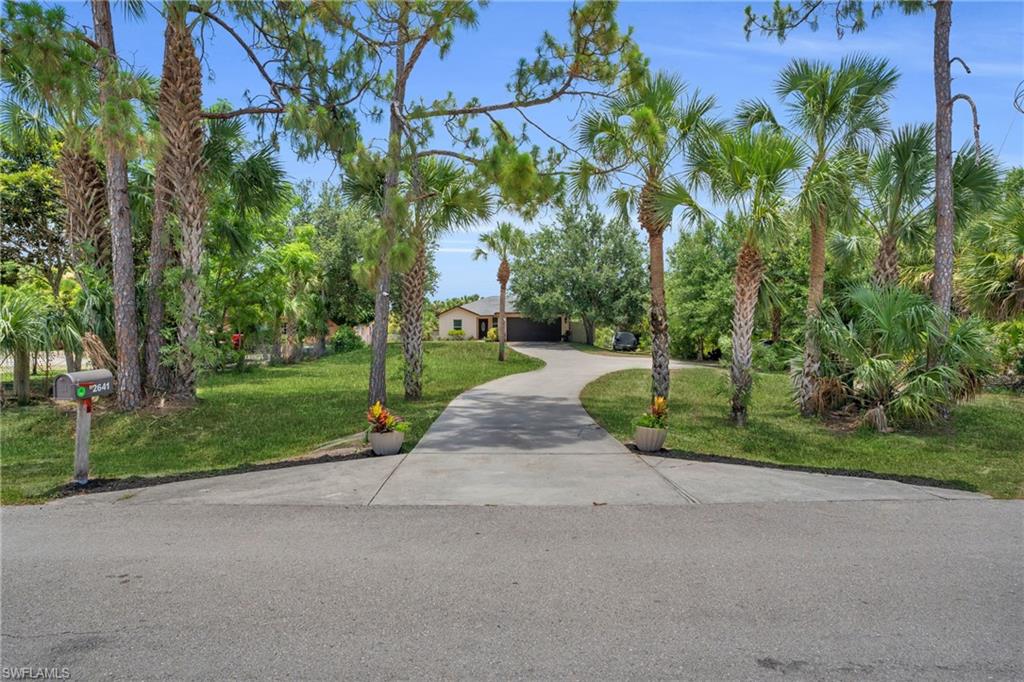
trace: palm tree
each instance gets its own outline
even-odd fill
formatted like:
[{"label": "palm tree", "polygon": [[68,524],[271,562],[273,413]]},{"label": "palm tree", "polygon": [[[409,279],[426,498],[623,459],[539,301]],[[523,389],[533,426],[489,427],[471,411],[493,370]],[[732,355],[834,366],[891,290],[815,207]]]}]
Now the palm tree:
[{"label": "palm tree", "polygon": [[[821,61],[797,59],[784,68],[776,82],[776,94],[787,106],[793,126],[804,136],[809,160],[801,191],[800,209],[810,226],[810,272],[806,313],[808,321],[801,372],[797,378],[797,395],[802,414],[809,415],[816,412],[820,354],[811,323],[816,318],[823,298],[826,251],[826,229],[830,221],[849,215],[854,204],[852,189],[859,159],[856,148],[879,138],[887,131],[888,99],[892,96],[899,74],[885,59],[855,55],[845,57],[837,67]],[[764,122],[778,125],[776,117],[764,102],[747,102],[741,105],[741,117],[749,123]]]},{"label": "palm tree", "polygon": [[313,226],[305,225],[296,229],[294,239],[282,247],[280,255],[280,266],[287,282],[287,297],[284,308],[285,316],[285,336],[288,348],[285,358],[286,363],[294,363],[301,359],[303,348],[299,327],[301,317],[308,303],[307,298],[315,279],[318,257],[311,247],[315,232]]},{"label": "palm tree", "polygon": [[29,137],[45,142],[58,141],[61,145],[56,169],[60,182],[61,198],[66,210],[65,233],[69,242],[73,267],[77,273],[83,266],[104,267],[109,263],[109,235],[103,170],[90,149],[96,133],[97,84],[93,74],[95,51],[84,42],[63,30],[63,8],[55,7],[44,16],[55,25],[40,25],[35,17],[29,18],[32,6],[13,4],[7,7],[13,14],[4,18],[12,23],[3,30],[3,67],[0,71],[6,96],[0,105],[0,134],[16,143]]},{"label": "palm tree", "polygon": [[202,312],[200,280],[203,246],[203,233],[206,216],[206,199],[202,182],[205,169],[201,90],[202,72],[186,19],[187,6],[168,2],[165,7],[167,18],[167,48],[173,48],[173,57],[165,70],[171,77],[165,87],[173,105],[168,112],[169,121],[161,121],[161,131],[166,141],[166,152],[170,159],[168,175],[180,207],[179,223],[180,235],[179,251],[182,269],[182,305],[177,331],[178,353],[171,391],[179,399],[192,402],[196,395],[195,347],[199,340],[199,323]]},{"label": "palm tree", "polygon": [[707,184],[716,200],[738,209],[740,215],[736,222],[741,226],[740,247],[734,277],[734,303],[732,325],[732,364],[730,373],[733,389],[731,404],[733,422],[740,426],[746,425],[748,404],[752,387],[752,335],[764,271],[761,248],[763,243],[784,231],[783,210],[784,206],[783,191],[806,161],[793,139],[774,128],[766,128],[755,131],[746,127],[720,136],[710,145],[693,145],[691,155],[692,171],[699,184]]},{"label": "palm tree", "polygon": [[664,283],[664,233],[671,222],[671,212],[664,210],[662,200],[669,195],[673,206],[683,206],[692,218],[699,212],[697,205],[677,177],[681,170],[676,167],[688,144],[710,133],[716,127],[705,119],[714,105],[714,98],[703,98],[696,92],[688,99],[683,98],[687,87],[676,76],[659,72],[642,78],[605,102],[601,109],[585,116],[580,127],[579,142],[592,159],[578,162],[574,169],[577,190],[585,196],[592,190],[611,190],[612,199],[626,216],[633,207],[637,210],[640,224],[649,237],[651,298],[650,321],[652,340],[652,392],[654,396],[667,397],[669,390],[669,342]]},{"label": "palm tree", "polygon": [[30,353],[46,347],[45,303],[31,292],[22,288],[14,289],[5,287],[0,302],[0,349],[14,357],[14,381],[15,395],[19,404],[28,404],[30,396]]},{"label": "palm tree", "polygon": [[410,236],[415,248],[415,254],[411,265],[407,271],[401,274],[402,292],[402,341],[405,364],[404,387],[406,400],[420,399],[422,392],[423,340],[423,312],[425,289],[428,272],[428,253],[441,235],[456,229],[466,229],[479,220],[487,219],[492,213],[491,197],[475,183],[471,175],[464,169],[446,160],[427,158],[416,162],[409,185],[413,194]]},{"label": "palm tree", "polygon": [[479,239],[481,246],[474,251],[474,260],[485,259],[492,255],[500,260],[497,277],[500,287],[498,326],[499,348],[498,357],[499,361],[505,361],[506,325],[506,319],[505,315],[507,286],[510,276],[510,259],[522,256],[528,247],[528,238],[525,232],[508,222],[500,222],[492,232],[480,234]]},{"label": "palm tree", "polygon": [[[412,248],[411,259],[393,253],[394,266],[401,283],[401,333],[404,359],[404,387],[406,400],[420,399],[422,392],[423,342],[423,309],[430,250],[440,237],[450,231],[467,228],[476,222],[490,217],[492,210],[492,198],[466,169],[448,160],[428,157],[414,161],[413,168],[399,176],[399,190],[408,197],[410,212],[397,241]],[[367,158],[365,163],[351,166],[342,183],[342,193],[350,202],[362,204],[375,214],[382,212],[385,181],[385,169],[379,158]]]},{"label": "palm tree", "polygon": [[921,243],[932,220],[932,194],[934,171],[933,131],[931,125],[906,125],[896,131],[891,138],[871,159],[868,165],[865,187],[867,199],[864,214],[868,225],[877,233],[879,244],[874,266],[873,281],[877,286],[891,286],[898,283],[900,275],[899,245],[908,242]]}]

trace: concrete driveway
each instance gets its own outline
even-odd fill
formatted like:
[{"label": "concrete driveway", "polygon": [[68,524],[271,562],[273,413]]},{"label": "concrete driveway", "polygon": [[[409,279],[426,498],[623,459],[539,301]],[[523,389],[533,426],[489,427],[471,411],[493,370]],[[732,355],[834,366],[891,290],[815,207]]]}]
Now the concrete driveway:
[{"label": "concrete driveway", "polygon": [[73,498],[53,503],[67,505],[117,502],[124,505],[152,502],[174,503],[344,505],[685,505],[698,503],[745,502],[888,500],[937,500],[985,497],[971,493],[876,480],[635,455],[598,426],[583,409],[578,395],[586,384],[607,372],[649,366],[650,358],[583,353],[563,344],[516,344],[516,350],[546,361],[541,370],[504,377],[468,391],[451,402],[410,454],[257,472],[167,484],[125,493],[109,493]]}]

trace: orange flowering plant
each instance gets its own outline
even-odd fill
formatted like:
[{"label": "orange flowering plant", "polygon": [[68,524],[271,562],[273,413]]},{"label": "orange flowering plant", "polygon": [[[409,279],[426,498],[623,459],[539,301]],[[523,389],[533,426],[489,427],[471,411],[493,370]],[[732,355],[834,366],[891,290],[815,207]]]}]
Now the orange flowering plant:
[{"label": "orange flowering plant", "polygon": [[666,398],[659,396],[655,396],[648,411],[637,418],[636,425],[647,428],[664,429],[668,429],[668,407]]},{"label": "orange flowering plant", "polygon": [[388,433],[396,431],[405,431],[409,429],[409,424],[383,406],[379,400],[375,404],[370,407],[367,413],[367,420],[369,424],[368,432],[379,433]]}]

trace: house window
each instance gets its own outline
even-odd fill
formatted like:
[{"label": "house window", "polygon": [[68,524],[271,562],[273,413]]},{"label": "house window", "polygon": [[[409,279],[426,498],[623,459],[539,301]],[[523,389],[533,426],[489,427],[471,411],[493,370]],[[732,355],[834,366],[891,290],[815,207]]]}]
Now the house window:
[{"label": "house window", "polygon": [[461,319],[454,319],[453,322],[453,329],[456,330],[462,330],[463,328],[463,320]]}]

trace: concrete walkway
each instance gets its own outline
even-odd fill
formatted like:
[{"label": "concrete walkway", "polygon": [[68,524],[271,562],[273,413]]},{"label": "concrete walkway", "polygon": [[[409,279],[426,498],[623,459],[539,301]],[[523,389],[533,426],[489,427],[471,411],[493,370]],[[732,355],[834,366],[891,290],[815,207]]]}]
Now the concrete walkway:
[{"label": "concrete walkway", "polygon": [[887,481],[636,455],[598,426],[583,409],[578,396],[585,385],[601,375],[622,369],[649,366],[649,358],[584,353],[560,344],[516,344],[516,350],[544,360],[547,366],[537,371],[505,377],[474,388],[453,400],[410,454],[265,471],[174,483],[131,491],[71,498],[55,504],[81,504],[90,502],[339,505],[524,505],[536,506],[595,505],[679,505],[726,502],[894,500],[933,500],[985,498],[977,494]]}]

